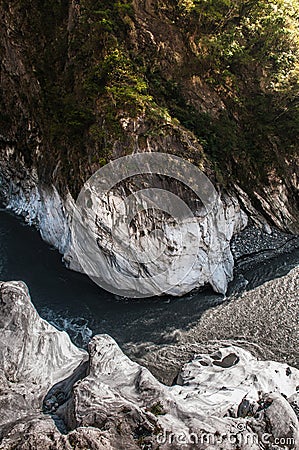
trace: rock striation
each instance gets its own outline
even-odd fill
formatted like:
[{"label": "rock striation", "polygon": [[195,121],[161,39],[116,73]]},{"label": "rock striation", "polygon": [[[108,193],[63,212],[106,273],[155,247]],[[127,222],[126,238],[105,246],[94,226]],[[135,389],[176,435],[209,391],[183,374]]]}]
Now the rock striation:
[{"label": "rock striation", "polygon": [[[149,297],[166,293],[175,296],[182,295],[209,283],[216,292],[225,294],[228,283],[233,277],[234,260],[230,248],[230,242],[233,236],[247,225],[247,217],[242,211],[236,198],[227,195],[221,197],[207,178],[192,165],[180,159],[171,158],[167,155],[142,154],[128,157],[107,166],[90,178],[81,192],[76,203],[74,223],[71,230],[71,244],[69,254],[65,258],[73,268],[73,256],[77,256],[85,272],[97,281],[101,276],[100,285],[116,294],[131,298],[136,296]],[[166,167],[166,174],[173,177],[171,181],[161,180],[156,173],[150,177],[143,173],[138,185],[135,180],[127,180],[121,188],[115,188],[104,195],[99,195],[106,187],[105,179],[121,179],[128,174],[117,173],[120,165],[137,164],[139,170],[149,170],[147,166],[164,174],[165,164],[179,164],[172,172]],[[185,177],[176,175],[180,169],[187,176],[194,177],[195,181],[182,187],[181,179]]]},{"label": "rock striation", "polygon": [[195,444],[198,449],[218,448],[229,449],[272,449],[284,445],[288,448],[297,448],[299,444],[298,401],[299,370],[280,363],[258,360],[246,350],[229,344],[220,346],[216,352],[199,354],[181,368],[176,385],[164,386],[144,367],[129,359],[110,336],[98,335],[91,340],[87,354],[73,345],[65,333],[57,330],[38,316],[30,300],[26,286],[18,281],[0,284],[1,334],[1,386],[0,401],[1,421],[0,450],[20,450],[41,449],[45,450],[96,449],[193,449]]},{"label": "rock striation", "polygon": [[[146,216],[136,215],[131,223],[134,245],[134,251],[141,253],[145,248],[161,248],[162,261],[159,269],[163,270],[172,265],[177,253],[174,248],[173,254],[164,252],[165,245],[172,248],[175,241],[191,240],[188,245],[198,254],[195,263],[187,275],[182,273],[183,282],[178,284],[171,279],[163,280],[171,295],[179,296],[205,285],[210,284],[216,292],[224,294],[233,276],[234,260],[230,247],[230,243],[233,237],[247,225],[248,218],[241,208],[237,198],[232,195],[218,195],[215,206],[209,213],[201,218],[202,212],[199,207],[195,212],[196,219],[200,227],[200,236],[193,244],[188,233],[189,227],[176,226],[171,223],[162,223],[163,234],[166,238],[166,245],[163,239],[151,238],[150,232],[142,237],[143,228],[150,230],[155,228],[159,221],[156,214],[149,211]],[[36,175],[32,177],[26,172],[29,181],[17,180],[6,183],[3,178],[0,188],[6,204],[9,209],[24,217],[27,222],[36,226],[44,240],[58,249],[63,255],[64,261],[71,270],[84,271],[77,256],[78,251],[74,244],[72,229],[72,220],[76,212],[76,205],[69,191],[63,198],[54,186],[46,186],[40,183]],[[111,236],[111,219],[117,215],[115,204],[125,199],[126,195],[124,191],[111,193],[101,204],[94,202],[97,206],[93,209],[88,226],[92,229],[97,228],[99,246],[98,251],[102,252],[103,258],[108,257],[106,268],[107,279],[115,260],[119,266],[119,276],[124,290],[132,288],[130,284],[135,282],[136,274],[142,275],[144,284],[149,274],[155,267],[155,261],[147,263],[142,270],[132,262],[123,260],[120,249],[116,246],[109,249],[108,254],[106,248]],[[173,279],[180,278],[180,266],[173,273]],[[149,280],[149,296],[154,295],[150,277]],[[128,183],[127,187],[130,193],[134,192],[135,186]],[[127,273],[131,274],[131,282],[128,278]],[[186,253],[185,258],[191,256]]]}]

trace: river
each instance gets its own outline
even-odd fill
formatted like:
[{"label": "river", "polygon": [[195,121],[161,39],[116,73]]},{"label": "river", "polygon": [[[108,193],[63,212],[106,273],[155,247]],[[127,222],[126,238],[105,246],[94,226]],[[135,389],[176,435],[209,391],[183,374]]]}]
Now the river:
[{"label": "river", "polygon": [[[223,297],[214,293],[208,288],[201,292],[181,298],[172,298],[168,297],[147,299],[117,299],[111,294],[101,289],[86,276],[66,269],[61,260],[61,255],[42,240],[37,230],[24,223],[23,219],[1,208],[0,213],[0,280],[23,280],[29,287],[32,300],[40,315],[60,329],[66,330],[77,345],[84,347],[93,334],[107,333],[114,337],[121,347],[129,343],[138,345],[144,342],[165,343],[173,331],[187,329],[199,320],[204,311],[222,302]],[[256,269],[245,273],[250,288],[270,279],[284,275],[299,262],[299,249],[265,262]]]}]

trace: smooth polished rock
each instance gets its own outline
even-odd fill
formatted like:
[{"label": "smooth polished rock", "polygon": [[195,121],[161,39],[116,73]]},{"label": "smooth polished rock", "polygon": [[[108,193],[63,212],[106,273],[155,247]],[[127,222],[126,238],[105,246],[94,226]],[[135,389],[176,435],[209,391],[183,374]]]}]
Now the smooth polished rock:
[{"label": "smooth polished rock", "polygon": [[[218,196],[213,209],[206,215],[199,209],[195,212],[193,225],[199,228],[199,235],[190,235],[190,224],[175,224],[171,221],[159,221],[154,213],[137,214],[131,225],[134,231],[132,239],[133,245],[132,252],[141,254],[145,248],[154,250],[160,256],[141,265],[123,256],[123,249],[114,240],[113,245],[109,245],[113,229],[112,218],[116,215],[115,203],[123,201],[124,197],[118,192],[101,202],[94,202],[95,206],[89,218],[89,228],[93,231],[96,225],[98,229],[97,243],[99,242],[98,252],[102,254],[102,258],[105,263],[101,268],[107,283],[121,286],[122,290],[130,292],[136,283],[136,276],[140,276],[145,290],[144,296],[159,295],[164,292],[174,296],[180,296],[209,283],[215,291],[224,294],[233,275],[234,260],[230,248],[231,238],[247,225],[247,216],[242,210],[238,201],[233,195]],[[42,186],[37,179],[33,177],[25,186],[11,184],[11,190],[6,193],[7,208],[23,216],[28,223],[37,226],[44,240],[55,247],[62,253],[66,264],[71,270],[89,272],[82,265],[82,251],[77,248],[72,231],[72,221],[76,211],[75,201],[68,192],[63,199],[54,186]],[[148,230],[158,227],[163,235],[161,239],[154,233],[147,232],[143,235],[145,225]],[[111,269],[116,263],[119,269],[116,279],[111,278]],[[157,273],[166,273],[158,283],[150,276]],[[183,252],[180,243],[187,246],[187,250]],[[83,254],[87,250],[83,243]],[[179,259],[177,253],[183,253]],[[160,284],[164,287],[161,292]]]},{"label": "smooth polished rock", "polygon": [[[0,450],[24,450],[41,449],[46,450],[95,449],[146,449],[159,450],[193,449],[195,441],[198,449],[207,449],[217,445],[226,450],[234,450],[237,444],[241,450],[261,449],[265,438],[274,443],[288,438],[292,448],[298,447],[297,389],[299,385],[299,370],[284,364],[268,361],[260,361],[248,351],[233,345],[222,345],[215,352],[198,354],[182,367],[176,386],[167,386],[161,383],[143,366],[130,360],[122,351],[112,337],[105,335],[97,335],[91,340],[87,354],[73,345],[65,332],[59,331],[39,317],[30,300],[27,287],[21,282],[0,283],[0,365],[1,388],[0,395]],[[50,400],[55,398],[52,408],[48,408]]]}]

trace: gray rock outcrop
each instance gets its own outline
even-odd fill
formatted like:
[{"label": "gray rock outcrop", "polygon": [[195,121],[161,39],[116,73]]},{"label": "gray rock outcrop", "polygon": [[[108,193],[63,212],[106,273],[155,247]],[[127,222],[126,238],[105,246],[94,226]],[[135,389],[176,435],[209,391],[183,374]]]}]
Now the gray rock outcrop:
[{"label": "gray rock outcrop", "polygon": [[90,341],[88,367],[86,367],[87,354],[73,345],[66,334],[57,330],[39,317],[30,301],[26,286],[18,281],[0,284],[1,334],[0,352],[1,394],[0,403],[1,419],[0,450],[35,450],[105,449],[193,449],[195,441],[197,449],[208,449],[212,445],[227,449],[246,449],[275,448],[283,442],[288,442],[288,448],[297,448],[299,424],[296,409],[299,380],[299,371],[284,364],[258,360],[247,351],[235,346],[221,346],[215,353],[198,355],[181,369],[177,384],[171,387],[161,384],[148,370],[125,356],[114,340],[106,335],[97,335]]}]

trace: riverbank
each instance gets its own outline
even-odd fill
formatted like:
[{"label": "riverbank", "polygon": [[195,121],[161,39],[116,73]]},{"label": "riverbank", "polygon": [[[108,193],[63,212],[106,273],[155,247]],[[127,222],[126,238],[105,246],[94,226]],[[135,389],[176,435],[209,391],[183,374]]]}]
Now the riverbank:
[{"label": "riverbank", "polygon": [[[168,335],[168,341],[172,338],[172,343],[158,345],[152,342],[144,343],[130,347],[129,345],[124,348],[127,353],[135,356],[138,362],[146,365],[157,377],[170,385],[176,378],[182,364],[190,360],[196,353],[211,352],[216,350],[219,345],[234,345],[239,346],[249,351],[259,359],[266,359],[278,361],[299,368],[299,301],[299,265],[286,275],[264,283],[253,289],[236,296],[232,296],[220,304],[215,305],[204,311],[200,318],[189,325],[187,329],[175,329]],[[164,336],[167,342],[167,332]]]}]

